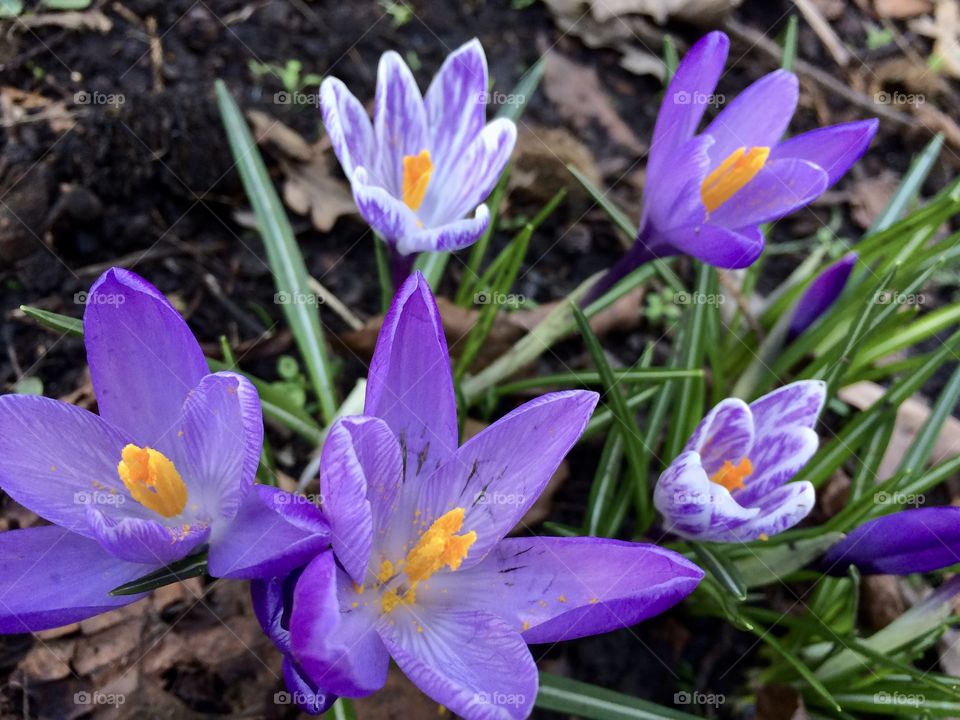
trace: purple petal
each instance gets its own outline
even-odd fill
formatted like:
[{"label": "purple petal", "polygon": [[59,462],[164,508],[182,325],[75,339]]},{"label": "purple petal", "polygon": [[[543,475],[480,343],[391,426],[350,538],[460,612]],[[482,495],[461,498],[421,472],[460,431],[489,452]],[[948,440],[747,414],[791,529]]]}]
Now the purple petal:
[{"label": "purple petal", "polygon": [[813,429],[826,400],[826,383],[820,380],[803,380],[786,385],[756,400],[749,406],[753,416],[758,437],[767,432],[773,432],[786,427],[799,426]]},{"label": "purple petal", "polygon": [[740,503],[753,506],[763,497],[793,478],[815,453],[818,446],[818,437],[814,431],[806,427],[784,427],[779,430],[763,431],[758,424],[757,439],[749,457],[753,465],[753,473],[745,480],[746,488],[737,492],[737,498]]},{"label": "purple petal", "polygon": [[431,227],[460,219],[473,210],[490,194],[508,163],[516,142],[516,126],[510,119],[498,118],[486,125],[478,135],[474,136],[461,154],[439,170],[432,178],[419,213],[426,225]]},{"label": "purple petal", "polygon": [[739,147],[775,147],[786,131],[797,105],[799,94],[797,76],[785,70],[778,70],[762,77],[748,87],[735,98],[717,115],[704,132],[715,139],[715,143],[710,149],[711,167],[716,167]]},{"label": "purple petal", "polygon": [[526,644],[517,629],[509,627],[503,620],[489,613],[437,608],[415,613],[399,607],[393,613],[398,615],[393,623],[382,623],[381,632],[384,642],[397,664],[421,691],[456,715],[477,720],[521,720],[528,717],[532,709],[538,686],[537,668]]},{"label": "purple petal", "polygon": [[323,447],[321,463],[321,483],[324,511],[330,521],[332,545],[337,558],[354,581],[361,585],[367,582],[366,575],[376,528],[381,531],[388,525],[402,482],[403,469],[398,438],[384,421],[374,417],[351,417],[340,420],[331,427]]},{"label": "purple petal", "polygon": [[486,97],[488,90],[488,68],[483,48],[477,39],[473,39],[457,49],[448,56],[430,85],[425,96],[426,115],[431,137],[431,153],[435,162],[440,168],[463,155],[472,141],[484,127],[486,111]]},{"label": "purple petal", "polygon": [[828,174],[828,187],[837,182],[847,171],[867,150],[878,128],[878,119],[870,119],[831,126],[810,131],[792,138],[777,146],[772,152],[769,161],[793,158],[804,160],[820,167]]},{"label": "purple petal", "polygon": [[304,713],[315,716],[325,713],[334,703],[337,699],[337,695],[317,689],[301,672],[292,657],[283,657],[282,672],[290,700]]},{"label": "purple petal", "polygon": [[462,566],[468,567],[479,562],[496,543],[515,527],[539,496],[567,453],[579,438],[599,398],[595,392],[569,391],[548,394],[522,405],[469,440],[423,484],[416,507],[419,516],[398,519],[400,527],[408,523],[408,531],[414,531],[414,519],[420,520],[419,527],[427,528],[436,519],[455,508],[464,508],[463,534],[474,530],[478,536]]},{"label": "purple petal", "polygon": [[106,512],[98,507],[91,506],[86,509],[89,528],[96,539],[105,550],[117,558],[131,562],[163,566],[185,557],[198,546],[206,542],[210,534],[210,525],[203,523],[185,523],[181,525],[167,525],[157,520],[125,516],[117,512]]},{"label": "purple petal", "polygon": [[63,626],[136,601],[145,595],[110,596],[109,592],[115,588],[149,573],[157,567],[121,561],[110,555],[96,542],[56,526],[44,526],[0,533],[0,633],[23,633]]},{"label": "purple petal", "polygon": [[49,398],[21,395],[0,396],[0,487],[16,501],[49,521],[83,534],[89,534],[86,517],[86,506],[93,504],[122,506],[126,512],[135,513],[141,506],[133,500],[119,477],[117,469],[122,449],[130,440],[101,418],[85,410]]},{"label": "purple petal", "polygon": [[828,552],[822,563],[825,572],[837,575],[845,575],[849,565],[854,565],[865,574],[905,574],[934,571],[960,562],[960,507],[931,507],[898,512],[873,519],[859,526]]},{"label": "purple petal", "polygon": [[112,268],[104,273],[94,284],[89,293],[83,321],[85,342],[90,373],[101,417],[130,435],[135,444],[152,447],[177,424],[185,397],[209,371],[200,347],[183,318],[154,286],[136,274],[119,268]]},{"label": "purple petal", "polygon": [[329,526],[319,509],[306,497],[292,494],[272,487],[256,484],[246,497],[238,513],[231,521],[216,525],[211,539],[208,565],[212,576],[246,579],[285,575],[295,568],[304,564],[330,545]]},{"label": "purple petal", "polygon": [[658,114],[651,145],[648,166],[650,174],[672,164],[672,156],[675,149],[695,134],[722,72],[729,48],[729,40],[723,32],[711,32],[695,43],[681,61],[667,89]]},{"label": "purple petal", "polygon": [[[291,651],[289,630],[286,626],[285,619],[286,591],[291,578],[272,577],[265,580],[255,580],[250,583],[251,597],[251,603],[256,617],[262,629],[267,636],[284,655],[288,655]],[[288,588],[292,594],[292,585]]]},{"label": "purple petal", "polygon": [[365,414],[378,417],[385,421],[400,441],[404,455],[405,481],[427,476],[454,453],[458,444],[457,412],[449,357],[440,314],[427,282],[419,272],[406,280],[397,293],[383,323],[368,374]]},{"label": "purple petal", "polygon": [[396,246],[405,238],[413,236],[422,226],[414,212],[398,198],[385,189],[374,184],[365,167],[356,167],[352,181],[352,191],[359,212],[366,222],[390,244]]},{"label": "purple petal", "polygon": [[213,519],[229,520],[236,515],[253,482],[262,449],[263,433],[262,414],[257,391],[247,379],[234,373],[223,372],[207,376],[186,399],[176,434],[169,435],[157,448],[167,453],[174,462],[189,490],[189,503]]},{"label": "purple petal", "polygon": [[752,520],[732,529],[730,541],[747,542],[766,536],[771,537],[792,527],[805,518],[813,509],[815,502],[815,490],[810,482],[799,482],[782,485],[758,500],[756,506],[761,510]]},{"label": "purple petal", "polygon": [[764,248],[764,238],[758,227],[743,227],[735,231],[711,225],[705,225],[694,231],[680,231],[669,234],[669,243],[680,253],[687,254],[715,267],[730,269],[738,269],[750,266],[758,259]]},{"label": "purple petal", "polygon": [[842,293],[858,258],[857,253],[851,252],[827,268],[817,276],[797,302],[789,327],[789,335],[793,339],[802,333],[830,308]]},{"label": "purple petal", "polygon": [[383,54],[379,63],[374,113],[374,131],[380,163],[377,175],[387,191],[397,198],[402,197],[403,156],[416,155],[428,148],[427,121],[422,97],[410,70],[396,52],[389,51]]},{"label": "purple petal", "polygon": [[693,591],[703,576],[701,569],[676,553],[652,545],[593,538],[533,538],[504,539],[479,565],[469,569],[436,576],[428,588],[418,593],[418,600],[429,606],[432,600],[443,602],[444,595],[461,606],[482,609],[500,617],[521,633],[527,643],[554,642],[598,634],[633,625],[668,609]]},{"label": "purple petal", "polygon": [[674,230],[686,235],[705,221],[706,213],[701,197],[701,187],[708,171],[710,162],[708,152],[713,140],[708,136],[696,136],[677,148],[670,164],[654,175],[649,173],[645,191],[644,216],[641,222],[642,227],[648,222],[660,232],[669,234]]},{"label": "purple petal", "polygon": [[488,228],[490,220],[489,211],[486,205],[479,205],[473,217],[447,223],[436,227],[417,230],[414,234],[402,239],[397,242],[397,249],[402,254],[410,254],[422,252],[452,252],[470,245],[477,241]]},{"label": "purple petal", "polygon": [[364,107],[339,79],[329,77],[324,79],[320,87],[321,106],[324,125],[335,153],[347,177],[352,178],[355,167],[363,167],[374,171],[375,153],[375,143],[372,125]]},{"label": "purple petal", "polygon": [[699,452],[701,459],[701,464],[708,476],[713,474],[722,468],[725,461],[729,461],[735,464],[742,458],[747,456],[754,442],[754,422],[749,408],[745,402],[736,398],[729,398],[722,401],[710,411],[697,427],[685,446],[685,450]]},{"label": "purple petal", "polygon": [[379,689],[385,684],[389,657],[376,629],[376,615],[365,599],[355,591],[354,584],[342,570],[338,570],[332,553],[324,553],[310,562],[297,582],[294,592],[290,629],[294,657],[311,683],[334,694],[349,697],[363,697]]},{"label": "purple petal", "polygon": [[756,225],[779,219],[808,204],[821,195],[828,185],[827,173],[818,166],[808,161],[789,158],[768,161],[754,178],[709,216],[709,222],[718,226],[735,229]]}]

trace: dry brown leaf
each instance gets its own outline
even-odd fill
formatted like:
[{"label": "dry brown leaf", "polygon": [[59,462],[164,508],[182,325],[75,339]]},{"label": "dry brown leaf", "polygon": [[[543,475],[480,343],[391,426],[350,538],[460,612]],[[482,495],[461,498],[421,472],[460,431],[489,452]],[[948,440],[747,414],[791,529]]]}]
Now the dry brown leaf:
[{"label": "dry brown leaf", "polygon": [[[877,481],[879,482],[892,476],[907,450],[910,448],[917,434],[930,415],[930,408],[927,403],[918,398],[910,398],[901,405],[898,411],[893,433],[877,472]],[[860,410],[866,410],[881,398],[887,389],[873,382],[862,381],[839,390],[840,399]],[[931,454],[930,462],[935,463],[960,454],[960,420],[949,416],[943,427]]]},{"label": "dry brown leaf", "polygon": [[76,649],[76,639],[65,639],[40,642],[34,645],[18,666],[18,670],[28,676],[31,682],[43,682],[61,680],[69,676],[72,672],[70,665]]},{"label": "dry brown leaf", "polygon": [[519,130],[508,185],[509,191],[522,190],[534,203],[545,204],[560,188],[566,188],[573,198],[586,198],[586,192],[566,168],[570,163],[595,184],[600,184],[601,180],[592,152],[579,140],[564,128],[549,128],[525,123]]},{"label": "dry brown leaf", "polygon": [[871,227],[876,219],[882,214],[899,185],[900,179],[897,174],[885,168],[879,175],[858,179],[854,184],[850,192],[850,202],[852,209],[852,218],[861,227],[865,229]]},{"label": "dry brown leaf", "polygon": [[787,685],[762,685],[757,694],[757,717],[766,720],[807,720],[809,717],[802,698],[796,689]]},{"label": "dry brown leaf", "polygon": [[672,19],[702,26],[719,24],[732,8],[737,7],[741,0],[547,0],[547,4],[556,12],[571,15],[579,11],[582,14],[588,9],[593,18],[600,22],[611,20],[630,15],[641,15],[648,16],[661,25]]},{"label": "dry brown leaf", "polygon": [[88,30],[104,34],[109,33],[113,26],[112,22],[102,11],[95,9],[84,11],[66,11],[50,13],[25,13],[17,19],[17,26],[29,28],[35,28],[55,26],[68,30],[84,31]]},{"label": "dry brown leaf", "polygon": [[874,0],[873,7],[874,11],[878,17],[893,19],[902,19],[924,15],[932,11],[934,6],[932,0]]},{"label": "dry brown leaf", "polygon": [[934,45],[932,58],[942,71],[955,78],[960,78],[960,4],[955,0],[937,0],[933,17],[919,18],[910,22],[910,27],[913,31],[934,39]]},{"label": "dry brown leaf", "polygon": [[294,130],[265,114],[258,111],[250,111],[247,116],[253,124],[258,144],[267,145],[279,158],[279,163],[284,176],[282,191],[285,203],[296,213],[309,216],[314,227],[321,232],[329,232],[340,217],[356,214],[357,210],[348,184],[336,174],[336,162],[332,155],[329,143],[325,138],[313,144],[309,144]]},{"label": "dry brown leaf", "polygon": [[578,130],[584,131],[594,122],[600,125],[614,142],[637,154],[642,154],[646,148],[618,114],[602,86],[594,68],[579,64],[556,52],[551,52],[548,56],[543,82],[544,93],[557,108],[560,114]]},{"label": "dry brown leaf", "polygon": [[901,591],[901,580],[893,575],[864,576],[861,583],[861,601],[860,612],[865,622],[872,630],[877,631],[887,626],[905,612],[908,606]]}]

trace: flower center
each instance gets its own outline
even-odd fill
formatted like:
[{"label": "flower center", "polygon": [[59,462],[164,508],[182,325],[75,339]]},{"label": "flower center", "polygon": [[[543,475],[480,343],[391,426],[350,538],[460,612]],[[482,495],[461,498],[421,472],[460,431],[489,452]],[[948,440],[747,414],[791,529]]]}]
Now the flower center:
[{"label": "flower center", "polygon": [[434,168],[429,151],[425,149],[417,155],[406,155],[403,159],[403,184],[402,188],[403,202],[412,210],[418,210],[424,199]]},{"label": "flower center", "polygon": [[382,585],[393,579],[402,567],[409,581],[409,585],[405,591],[401,592],[402,588],[394,588],[384,593],[382,599],[384,611],[388,613],[400,602],[413,603],[416,599],[416,589],[419,583],[429,580],[435,573],[445,567],[454,571],[458,569],[467,555],[470,547],[475,543],[477,536],[475,531],[457,535],[462,527],[465,511],[461,506],[436,519],[409,552],[397,569],[390,560],[384,560],[378,573],[378,582]]},{"label": "flower center", "polygon": [[749,458],[745,457],[735,466],[730,460],[725,460],[723,466],[716,472],[711,475],[710,480],[722,486],[731,491],[744,488],[744,478],[753,473],[753,466]]},{"label": "flower center", "polygon": [[188,494],[184,481],[170,459],[155,449],[128,444],[122,449],[122,458],[117,467],[120,478],[135,500],[147,508],[167,518],[179,515],[186,506]]},{"label": "flower center", "polygon": [[701,188],[701,195],[703,203],[708,212],[713,212],[745,186],[764,166],[770,154],[770,147],[760,147],[749,148],[741,147],[734,151],[716,168],[706,177]]}]

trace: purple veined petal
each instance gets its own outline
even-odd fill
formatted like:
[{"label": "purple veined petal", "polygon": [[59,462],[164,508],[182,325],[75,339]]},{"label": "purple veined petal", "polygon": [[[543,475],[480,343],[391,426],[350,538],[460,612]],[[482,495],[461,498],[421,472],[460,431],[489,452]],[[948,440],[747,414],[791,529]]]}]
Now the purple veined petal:
[{"label": "purple veined petal", "polygon": [[422,225],[414,212],[398,198],[385,189],[374,184],[365,167],[355,167],[352,181],[352,192],[359,212],[366,222],[377,232],[381,234],[386,242],[395,247],[405,238],[412,236],[420,230]]},{"label": "purple veined petal", "polygon": [[710,215],[708,221],[718,226],[735,229],[777,220],[808,204],[821,195],[828,185],[827,173],[818,166],[805,160],[788,158],[768,161],[755,177]]},{"label": "purple veined petal", "polygon": [[86,509],[88,526],[96,539],[105,550],[119,559],[137,563],[152,564],[157,567],[167,565],[188,555],[196,548],[207,541],[210,535],[210,525],[203,523],[186,523],[182,525],[164,524],[158,520],[124,516],[118,512],[109,512],[93,505]]},{"label": "purple veined petal", "polygon": [[498,118],[486,125],[471,141],[460,155],[452,159],[439,169],[432,178],[419,213],[428,228],[460,219],[473,210],[486,199],[498,181],[508,163],[516,142],[516,126],[510,119]]},{"label": "purple veined petal", "polygon": [[378,177],[387,191],[396,198],[402,197],[403,157],[407,155],[416,155],[428,148],[427,121],[423,100],[411,71],[399,55],[392,50],[382,54],[378,68],[373,127],[379,159]]},{"label": "purple veined petal", "polygon": [[437,608],[415,614],[401,605],[393,611],[395,618],[381,622],[380,630],[384,643],[397,664],[418,688],[431,698],[457,715],[474,720],[522,720],[528,717],[532,709],[538,686],[537,668],[531,654],[519,632],[494,615],[484,612]]},{"label": "purple veined petal", "polygon": [[685,451],[680,455],[666,468],[657,481],[653,494],[654,505],[664,519],[664,528],[671,533],[678,527],[681,533],[694,534],[704,531],[708,527],[712,513],[710,501],[710,482],[701,464],[699,455],[694,451]]},{"label": "purple veined petal", "polygon": [[747,542],[776,535],[794,526],[806,517],[813,509],[815,502],[815,490],[809,482],[791,482],[777,488],[758,501],[759,513],[751,520],[731,530],[732,538],[727,541]]},{"label": "purple veined petal", "polygon": [[854,565],[864,574],[907,574],[933,571],[960,563],[960,507],[930,507],[897,512],[867,521],[849,533],[845,539],[833,546],[821,562],[824,572],[835,575],[846,575],[849,565]]},{"label": "purple veined petal", "polygon": [[320,99],[324,125],[335,153],[346,176],[351,179],[355,167],[374,168],[376,147],[372,125],[365,109],[360,102],[338,78],[327,77],[320,85]]},{"label": "purple veined petal", "polygon": [[167,436],[157,449],[167,454],[174,462],[189,491],[187,508],[215,521],[229,520],[236,515],[253,482],[259,462],[263,440],[262,412],[257,391],[247,379],[235,373],[223,372],[206,376],[186,398],[179,423],[174,427],[176,432]]},{"label": "purple veined petal", "polygon": [[329,524],[319,509],[308,498],[256,483],[232,521],[216,524],[210,543],[208,566],[211,576],[245,579],[282,576],[303,565],[328,548],[330,543]]},{"label": "purple veined petal", "polygon": [[383,323],[369,370],[364,413],[384,420],[400,441],[405,471],[405,482],[425,478],[456,451],[458,444],[457,413],[450,362],[440,314],[426,279],[418,272],[406,280],[397,292]]},{"label": "purple veined petal", "polygon": [[697,228],[705,221],[706,213],[701,197],[701,187],[708,172],[710,162],[708,151],[714,140],[708,136],[696,136],[685,142],[674,151],[671,162],[654,175],[649,171],[644,194],[644,210],[641,225],[649,223],[659,231],[668,235],[676,231],[685,232],[684,228]]},{"label": "purple veined petal", "polygon": [[337,699],[336,695],[320,690],[311,684],[307,678],[303,675],[292,658],[288,656],[283,658],[282,672],[290,699],[300,710],[309,715],[315,716],[324,714],[334,703]]},{"label": "purple veined petal", "polygon": [[479,205],[473,217],[458,220],[435,227],[421,229],[397,242],[397,248],[400,253],[406,255],[422,252],[452,252],[468,246],[476,242],[487,229],[490,221],[489,211],[486,205]]},{"label": "purple veined petal", "polygon": [[714,407],[702,420],[685,446],[685,450],[699,452],[702,466],[707,474],[711,475],[721,469],[726,460],[735,464],[742,458],[747,456],[754,442],[754,422],[748,404],[737,398],[727,398]]},{"label": "purple veined petal", "polygon": [[800,426],[814,429],[826,400],[826,383],[820,380],[802,380],[791,383],[761,397],[750,404],[750,409],[754,419],[758,437],[768,432],[775,432],[787,426]]},{"label": "purple veined petal", "polygon": [[762,233],[757,226],[739,228],[732,230],[712,225],[703,225],[702,227],[686,232],[679,231],[670,233],[669,244],[680,253],[689,255],[716,267],[728,269],[738,269],[750,266],[758,259],[763,250],[765,241]]},{"label": "purple veined petal", "polygon": [[477,537],[461,567],[468,567],[477,563],[517,524],[539,496],[563,459],[579,438],[599,399],[597,392],[567,391],[548,394],[524,404],[468,440],[452,457],[426,480],[420,491],[416,517],[400,517],[394,522],[409,532],[426,529],[438,518],[456,508],[464,508],[463,533],[476,531]]},{"label": "purple veined petal", "polygon": [[18,502],[47,520],[88,536],[86,508],[92,504],[117,506],[127,515],[148,517],[149,512],[133,499],[120,479],[117,469],[123,447],[131,440],[99,416],[85,410],[50,398],[21,395],[0,396],[0,487]]},{"label": "purple veined petal", "polygon": [[867,150],[878,128],[879,122],[876,118],[835,125],[810,131],[796,136],[784,142],[773,149],[769,158],[770,162],[791,158],[801,159],[819,166],[828,174],[828,187],[836,183]]},{"label": "purple veined petal", "polygon": [[797,302],[790,321],[789,336],[794,338],[800,335],[827,311],[840,296],[845,288],[858,257],[855,252],[851,252],[827,268],[817,276]]},{"label": "purple veined petal", "polygon": [[141,446],[153,446],[176,425],[185,397],[209,371],[200,347],[183,318],[154,286],[136,274],[119,268],[112,268],[104,273],[93,285],[88,295],[83,321],[85,342],[89,367],[100,416],[130,435],[132,441]]},{"label": "purple veined petal", "polygon": [[0,533],[0,634],[33,632],[66,625],[133,602],[145,596],[110,596],[109,592],[119,586],[151,572],[157,567],[122,561],[110,555],[96,542],[56,526],[44,526]]},{"label": "purple veined petal", "polygon": [[755,505],[760,499],[791,480],[816,452],[819,443],[817,434],[807,427],[789,426],[769,431],[762,430],[758,424],[757,438],[750,454],[754,472],[745,480],[745,489],[736,492],[739,503]]},{"label": "purple veined petal", "polygon": [[377,613],[367,603],[368,599],[357,593],[351,580],[336,564],[332,553],[323,553],[310,562],[297,582],[294,592],[290,626],[293,656],[309,682],[334,694],[353,698],[366,696],[382,688],[386,681],[389,657],[376,628]]},{"label": "purple veined petal", "polygon": [[648,167],[648,175],[655,176],[663,168],[672,164],[672,154],[677,147],[695,134],[722,73],[729,49],[729,39],[723,32],[711,32],[695,43],[681,61],[666,91],[658,115],[650,148]]},{"label": "purple veined petal", "polygon": [[488,87],[488,71],[486,58],[479,40],[474,38],[448,55],[428,89],[424,99],[431,143],[430,151],[439,173],[450,163],[464,154],[468,146],[481,131],[485,125]]},{"label": "purple veined petal", "polygon": [[[268,579],[255,580],[250,583],[251,603],[256,617],[264,633],[284,655],[288,655],[291,651],[289,630],[284,623],[285,600],[286,602],[285,589],[288,582],[288,578],[272,577]],[[292,585],[290,591],[292,595]]]},{"label": "purple veined petal", "polygon": [[362,585],[368,581],[366,575],[376,531],[382,532],[388,526],[402,482],[403,469],[398,438],[384,421],[378,418],[360,416],[338,420],[330,429],[323,447],[321,462],[321,483],[324,511],[330,522],[333,549],[342,566],[357,584]]},{"label": "purple veined petal", "polygon": [[418,602],[428,609],[434,603],[482,609],[503,619],[530,643],[554,642],[603,633],[632,625],[667,610],[693,591],[703,576],[702,570],[679,554],[653,545],[594,538],[532,538],[507,538],[496,546],[482,563],[469,569],[435,576],[428,587],[418,593]]},{"label": "purple veined petal", "polygon": [[797,75],[785,70],[777,70],[760,78],[738,95],[717,115],[704,132],[715,139],[715,143],[710,149],[711,167],[716,167],[732,153],[740,147],[775,147],[783,136],[795,111],[799,95]]}]

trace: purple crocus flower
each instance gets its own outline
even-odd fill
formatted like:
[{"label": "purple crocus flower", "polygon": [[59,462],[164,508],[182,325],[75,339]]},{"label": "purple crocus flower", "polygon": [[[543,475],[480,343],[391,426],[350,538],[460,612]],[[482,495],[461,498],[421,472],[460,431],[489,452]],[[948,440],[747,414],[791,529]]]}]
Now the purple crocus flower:
[{"label": "purple crocus flower", "polygon": [[268,632],[287,653],[294,688],[303,688],[316,708],[329,704],[333,696],[362,697],[384,686],[390,657],[430,697],[463,718],[527,718],[538,690],[537,668],[526,643],[550,643],[625,627],[663,611],[693,591],[703,572],[680,555],[654,546],[602,539],[531,537],[504,538],[522,519],[583,430],[599,397],[594,392],[556,392],[526,403],[458,447],[457,411],[446,343],[437,306],[423,277],[416,273],[400,289],[384,322],[370,369],[364,416],[342,419],[331,428],[322,453],[321,478],[325,514],[331,525],[332,552],[320,554],[305,567],[293,586],[279,581],[257,584],[255,604]]},{"label": "purple crocus flower", "polygon": [[88,295],[83,324],[90,372],[100,415],[50,398],[19,395],[0,396],[0,487],[15,500],[54,524],[0,533],[0,633],[33,631],[67,624],[136,600],[139,596],[110,597],[111,590],[208,546],[210,574],[221,577],[266,577],[290,571],[326,545],[327,523],[318,509],[288,493],[253,483],[262,445],[262,417],[256,389],[243,377],[230,372],[210,373],[198,343],[179,314],[155,287],[130,271],[110,269],[96,281]]},{"label": "purple crocus flower", "polygon": [[661,475],[654,492],[654,504],[665,519],[665,529],[688,539],[721,542],[744,542],[766,538],[792,527],[810,512],[814,504],[814,487],[808,482],[788,482],[812,456],[818,447],[818,436],[813,430],[825,399],[825,384],[820,381],[798,381],[768,394],[748,405],[740,399],[728,398],[714,407],[700,423],[680,454]]},{"label": "purple crocus flower", "polygon": [[790,322],[788,336],[793,339],[799,336],[830,308],[843,292],[858,258],[856,252],[851,252],[827,268],[815,278],[797,303]]},{"label": "purple crocus flower", "polygon": [[867,521],[848,534],[842,541],[833,546],[822,561],[826,573],[845,575],[849,566],[854,564],[863,574],[907,574],[934,571],[960,563],[960,507],[930,507],[897,512]]},{"label": "purple crocus flower", "polygon": [[335,152],[350,182],[359,212],[397,254],[404,255],[427,251],[453,251],[474,243],[489,225],[489,211],[482,203],[493,188],[509,160],[517,135],[514,123],[501,117],[487,124],[488,68],[483,50],[478,40],[472,40],[450,54],[423,97],[408,67],[396,52],[386,52],[380,60],[372,125],[363,106],[338,78],[326,78],[321,85],[321,103],[324,122]]},{"label": "purple crocus flower", "polygon": [[711,32],[699,40],[684,57],[668,87],[658,115],[649,154],[643,212],[638,237],[633,246],[599,285],[605,289],[647,260],[683,253],[720,268],[741,268],[751,265],[761,253],[765,242],[759,226],[785,216],[813,201],[835,182],[863,155],[878,127],[877,119],[835,125],[815,130],[781,141],[798,103],[798,81],[794,74],[780,69],[759,79],[725,106],[703,132],[697,132],[708,105],[723,103],[723,96],[714,94],[728,55],[729,39],[723,32]]}]

